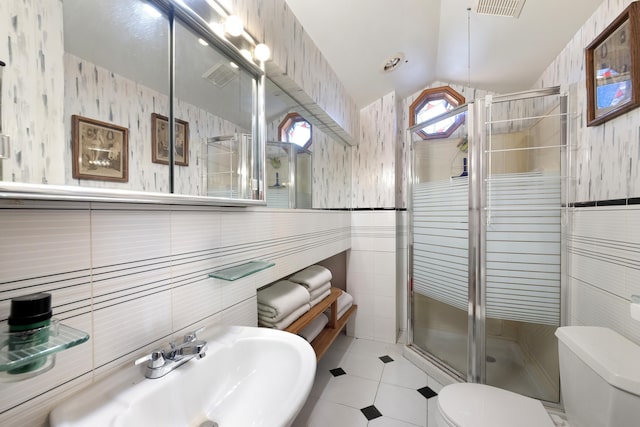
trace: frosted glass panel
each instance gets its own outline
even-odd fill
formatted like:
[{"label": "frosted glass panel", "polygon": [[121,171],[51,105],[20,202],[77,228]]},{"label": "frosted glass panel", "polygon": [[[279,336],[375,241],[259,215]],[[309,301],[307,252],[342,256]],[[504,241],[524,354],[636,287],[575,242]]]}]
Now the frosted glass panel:
[{"label": "frosted glass panel", "polygon": [[414,188],[414,215],[413,219],[414,235],[413,285],[415,292],[466,311],[468,304],[467,292],[468,280],[468,177],[455,177],[447,180],[416,184]]}]

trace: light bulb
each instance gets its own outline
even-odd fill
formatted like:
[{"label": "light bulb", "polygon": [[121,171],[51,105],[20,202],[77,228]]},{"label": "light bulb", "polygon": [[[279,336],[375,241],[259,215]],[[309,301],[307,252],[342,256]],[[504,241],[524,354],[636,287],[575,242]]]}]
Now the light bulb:
[{"label": "light bulb", "polygon": [[243,31],[243,25],[241,19],[235,15],[231,15],[226,18],[225,25],[225,31],[230,35],[234,37],[240,36]]},{"label": "light bulb", "polygon": [[255,57],[259,60],[263,62],[264,62],[270,59],[271,54],[270,49],[266,44],[262,43],[260,43],[255,47],[254,52]]},{"label": "light bulb", "polygon": [[250,52],[246,49],[241,49],[240,52],[244,58],[245,57],[248,61],[253,61],[253,56],[252,58],[251,52]]},{"label": "light bulb", "polygon": [[199,38],[198,41],[202,46],[208,46],[208,42],[201,38]]},{"label": "light bulb", "polygon": [[223,37],[225,32],[224,25],[218,22],[212,21],[208,24],[214,33],[222,37]]}]

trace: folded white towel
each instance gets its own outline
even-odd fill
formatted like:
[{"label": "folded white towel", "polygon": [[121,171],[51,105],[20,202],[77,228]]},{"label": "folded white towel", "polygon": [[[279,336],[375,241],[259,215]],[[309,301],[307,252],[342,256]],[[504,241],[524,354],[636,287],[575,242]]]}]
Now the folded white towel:
[{"label": "folded white towel", "polygon": [[320,295],[325,294],[328,289],[329,291],[331,287],[331,283],[327,282],[326,284],[319,287],[313,290],[309,290],[310,297],[310,301],[315,299]]},{"label": "folded white towel", "polygon": [[287,280],[289,280],[301,284],[306,287],[311,291],[319,287],[328,282],[332,279],[332,274],[327,268],[317,265],[312,265],[296,273]]},{"label": "folded white towel", "polygon": [[299,332],[299,335],[306,339],[309,342],[313,341],[322,331],[328,322],[327,316],[323,313],[322,313],[312,321],[312,322]]},{"label": "folded white towel", "polygon": [[290,314],[283,319],[277,322],[272,322],[263,318],[259,314],[258,319],[258,325],[262,326],[282,330],[286,328],[304,314],[310,309],[310,304],[307,303],[295,310]]},{"label": "folded white towel", "polygon": [[331,292],[330,288],[325,291],[317,296],[317,297],[310,301],[310,304],[312,307],[316,305],[322,301],[325,298],[329,296]]},{"label": "folded white towel", "polygon": [[[348,293],[343,291],[343,293],[338,297],[337,304],[337,319],[341,318],[345,313],[353,304],[353,297]],[[331,312],[329,308],[324,312],[329,317]]]},{"label": "folded white towel", "polygon": [[309,292],[303,287],[295,283],[285,280],[281,280],[266,288],[261,289],[257,292],[258,312],[271,322],[275,323],[285,318],[295,310],[310,302]]}]

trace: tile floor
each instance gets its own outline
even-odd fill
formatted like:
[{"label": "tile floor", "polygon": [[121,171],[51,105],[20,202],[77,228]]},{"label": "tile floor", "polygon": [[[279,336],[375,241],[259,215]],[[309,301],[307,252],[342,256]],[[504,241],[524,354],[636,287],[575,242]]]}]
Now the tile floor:
[{"label": "tile floor", "polygon": [[383,343],[340,335],[318,363],[315,382],[307,402],[294,422],[292,427],[435,427],[434,417],[436,409],[437,393],[442,386],[402,356],[403,345]]}]

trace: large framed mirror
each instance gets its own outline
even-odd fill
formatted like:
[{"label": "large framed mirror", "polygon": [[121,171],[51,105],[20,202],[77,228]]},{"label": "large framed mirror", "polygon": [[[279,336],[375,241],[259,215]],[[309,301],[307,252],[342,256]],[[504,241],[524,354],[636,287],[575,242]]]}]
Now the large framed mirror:
[{"label": "large framed mirror", "polygon": [[[14,197],[185,203],[201,203],[231,205],[264,205],[264,118],[258,113],[264,110],[264,72],[256,62],[242,56],[239,49],[215,31],[195,10],[207,1],[141,0],[66,0],[52,3],[47,24],[50,30],[63,34],[63,44],[41,43],[40,58],[44,72],[34,82],[14,69],[5,74],[5,86],[51,85],[44,113],[29,120],[42,119],[41,130],[54,136],[45,140],[20,121],[29,112],[3,108],[3,122],[7,122],[12,141],[10,157],[2,160],[0,191]],[[23,52],[12,52],[14,58],[24,56],[25,64],[29,59],[28,45]],[[47,76],[51,64],[62,69]]]}]

